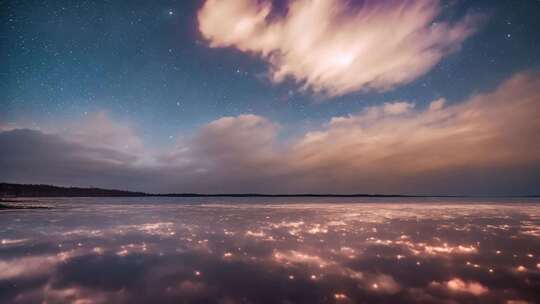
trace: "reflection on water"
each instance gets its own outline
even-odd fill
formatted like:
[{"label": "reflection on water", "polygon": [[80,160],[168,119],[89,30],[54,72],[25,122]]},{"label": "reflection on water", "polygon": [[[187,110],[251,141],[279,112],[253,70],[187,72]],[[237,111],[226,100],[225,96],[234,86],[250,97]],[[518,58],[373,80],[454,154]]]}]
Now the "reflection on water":
[{"label": "reflection on water", "polygon": [[0,303],[353,303],[534,303],[540,301],[540,202],[530,200],[489,202],[441,201],[414,199],[323,199],[227,199],[101,198],[97,199],[42,199],[56,208],[48,210],[13,210],[0,212]]}]

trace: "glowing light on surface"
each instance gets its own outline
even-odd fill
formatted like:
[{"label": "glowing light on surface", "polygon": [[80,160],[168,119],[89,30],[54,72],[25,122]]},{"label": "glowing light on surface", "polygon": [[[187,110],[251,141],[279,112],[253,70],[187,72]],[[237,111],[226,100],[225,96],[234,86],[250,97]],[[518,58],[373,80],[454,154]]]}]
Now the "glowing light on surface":
[{"label": "glowing light on surface", "polygon": [[448,289],[455,291],[464,292],[470,293],[474,295],[481,295],[488,292],[488,289],[484,286],[477,282],[466,282],[458,278],[455,278],[445,283]]},{"label": "glowing light on surface", "polygon": [[531,304],[533,303],[523,300],[509,300],[504,303],[506,304]]},{"label": "glowing light on surface", "polygon": [[448,246],[446,243],[442,245],[444,246],[425,246],[424,249],[428,254],[447,253],[465,253],[463,254],[472,253],[476,253],[477,251],[476,247],[470,246],[466,246],[460,245],[456,247]]},{"label": "glowing light on surface", "polygon": [[[191,276],[190,284],[178,282],[175,275],[172,282],[160,279],[162,267],[148,266],[159,283],[171,297],[191,288],[199,293],[212,288],[216,281],[208,275],[221,266],[230,269],[245,265],[257,271],[263,271],[282,281],[279,286],[300,287],[307,282],[322,288],[328,300],[341,303],[360,303],[363,291],[381,298],[391,295],[399,304],[413,287],[437,298],[460,297],[457,293],[466,293],[475,296],[492,292],[491,298],[498,300],[502,287],[516,291],[503,296],[514,296],[527,291],[532,286],[512,287],[503,284],[517,279],[528,280],[527,274],[535,275],[540,268],[537,252],[515,250],[517,257],[512,260],[512,252],[506,252],[512,245],[511,233],[507,239],[499,238],[490,245],[497,245],[477,255],[471,255],[481,250],[478,243],[472,241],[473,246],[451,243],[458,238],[436,228],[417,230],[416,211],[410,221],[402,220],[398,231],[383,221],[377,224],[382,240],[372,236],[372,223],[363,225],[363,214],[356,215],[357,219],[349,216],[353,207],[348,206],[339,214],[333,209],[327,214],[318,210],[312,219],[305,214],[312,210],[289,206],[279,208],[297,208],[297,214],[283,211],[283,221],[277,213],[272,218],[277,224],[265,220],[259,209],[244,206],[234,208],[234,216],[224,219],[223,210],[215,213],[219,219],[195,225],[187,218],[182,218],[173,224],[178,238],[166,237],[170,232],[166,227],[160,235],[154,228],[168,225],[130,225],[146,229],[124,227],[122,234],[115,226],[103,228],[98,236],[84,232],[66,235],[60,231],[50,233],[59,237],[52,242],[53,256],[45,259],[13,261],[0,256],[0,277],[39,276],[55,276],[57,267],[70,267],[80,265],[69,260],[75,257],[110,268],[108,258],[112,256],[116,261],[121,260],[120,266],[148,261],[167,261],[171,257],[187,256],[190,263],[168,263],[163,272],[164,277],[173,272]],[[492,230],[472,229],[466,232],[456,232],[452,217],[442,229],[461,234],[459,239],[468,240],[471,233],[480,233],[474,239],[483,240],[492,235]],[[411,267],[426,271],[416,272],[426,280],[422,285],[410,285],[410,281],[400,276],[400,272]],[[328,234],[311,235],[308,231],[313,228],[325,229],[334,218],[346,218],[347,226],[333,226]],[[379,257],[375,264],[383,266],[378,269],[363,263]],[[506,260],[500,256],[494,257],[497,248],[504,249]],[[16,237],[27,237],[34,242],[38,238],[20,232]],[[273,236],[277,242],[270,244],[259,242]],[[247,225],[237,220],[242,215],[251,220]],[[442,278],[431,283],[433,270]],[[289,229],[297,229],[299,236],[290,237]],[[114,299],[106,295],[106,301],[96,303],[114,303]],[[401,218],[385,212],[385,218]],[[60,240],[66,242],[61,249],[56,248]],[[209,217],[212,211],[206,207],[204,216]],[[301,235],[305,237],[303,243],[297,242]],[[137,217],[131,217],[130,224],[136,221]],[[224,233],[237,231],[229,237]],[[451,269],[440,265],[457,266]],[[251,213],[240,213],[249,208]],[[432,211],[427,218],[432,221]],[[527,267],[526,272],[517,272]],[[352,256],[360,260],[349,260]],[[443,225],[438,221],[435,227]],[[529,248],[536,248],[536,242]],[[363,205],[353,209],[361,209]],[[505,303],[505,297],[500,302]]]},{"label": "glowing light on surface", "polygon": [[272,224],[272,227],[275,228],[279,228],[284,227],[288,228],[291,227],[298,228],[304,225],[304,221],[297,221],[287,222],[283,221],[283,222],[276,224]]},{"label": "glowing light on surface", "polygon": [[1,245],[6,245],[19,244],[27,241],[27,239],[2,239],[0,242]]},{"label": "glowing light on surface", "polygon": [[316,265],[323,268],[332,263],[331,261],[328,261],[320,257],[315,255],[311,255],[296,251],[292,251],[288,252],[275,252],[273,256],[276,261],[287,264],[290,263],[302,263]]},{"label": "glowing light on surface", "polygon": [[254,232],[250,230],[249,229],[246,233],[246,235],[254,237],[265,237],[265,233],[261,231],[259,232]]},{"label": "glowing light on surface", "polygon": [[308,230],[307,232],[311,234],[316,234],[323,233],[323,234],[328,232],[328,230],[324,228],[320,228],[320,225],[317,224],[316,226]]}]

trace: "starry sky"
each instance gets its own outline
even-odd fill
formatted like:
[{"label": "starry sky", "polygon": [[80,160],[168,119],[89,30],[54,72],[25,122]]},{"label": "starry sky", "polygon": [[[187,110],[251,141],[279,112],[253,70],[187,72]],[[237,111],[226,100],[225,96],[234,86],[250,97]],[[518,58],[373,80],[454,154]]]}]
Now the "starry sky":
[{"label": "starry sky", "polygon": [[1,2],[0,141],[5,148],[0,154],[0,163],[7,168],[0,176],[5,181],[128,188],[134,190],[184,192],[368,192],[466,194],[538,194],[540,159],[539,134],[540,1],[320,1],[188,0],[184,1],[7,1]]}]

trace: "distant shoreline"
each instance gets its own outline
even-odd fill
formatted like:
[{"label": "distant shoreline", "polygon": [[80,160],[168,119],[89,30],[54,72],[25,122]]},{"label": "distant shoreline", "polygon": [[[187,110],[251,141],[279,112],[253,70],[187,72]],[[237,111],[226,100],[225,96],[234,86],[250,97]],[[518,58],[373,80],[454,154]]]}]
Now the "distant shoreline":
[{"label": "distant shoreline", "polygon": [[238,198],[243,197],[293,198],[295,197],[328,198],[494,198],[498,197],[517,198],[539,198],[540,195],[498,196],[482,196],[460,195],[414,195],[392,194],[325,194],[302,193],[298,194],[275,194],[253,193],[219,193],[213,194],[191,193],[172,193],[158,194],[111,189],[72,187],[63,187],[50,185],[36,184],[28,184],[0,183],[0,198],[5,198],[0,200],[6,202],[5,199],[16,198],[55,197],[59,198],[66,197],[234,197]]}]

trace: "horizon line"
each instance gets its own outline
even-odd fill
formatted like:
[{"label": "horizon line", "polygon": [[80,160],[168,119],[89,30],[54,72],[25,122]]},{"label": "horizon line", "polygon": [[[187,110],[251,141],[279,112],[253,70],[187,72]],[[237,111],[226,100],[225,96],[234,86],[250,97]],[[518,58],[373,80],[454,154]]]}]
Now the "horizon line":
[{"label": "horizon line", "polygon": [[[293,193],[258,193],[254,192],[234,193],[204,193],[190,192],[168,193],[154,193],[139,191],[125,190],[95,187],[91,186],[87,187],[71,186],[60,186],[48,184],[29,184],[0,182],[0,197],[2,197],[6,187],[30,188],[31,187],[47,187],[51,190],[62,191],[102,191],[106,193],[82,194],[73,194],[43,195],[43,197],[344,197],[342,198],[351,197],[401,197],[405,198],[409,197],[440,198],[539,198],[540,194],[518,195],[476,195],[454,194],[430,194],[426,195],[418,194],[392,194],[370,193]],[[21,197],[39,197],[35,195],[22,195]]]}]

